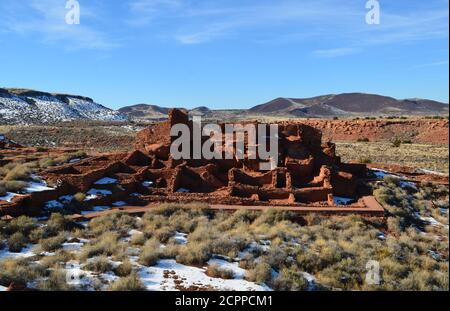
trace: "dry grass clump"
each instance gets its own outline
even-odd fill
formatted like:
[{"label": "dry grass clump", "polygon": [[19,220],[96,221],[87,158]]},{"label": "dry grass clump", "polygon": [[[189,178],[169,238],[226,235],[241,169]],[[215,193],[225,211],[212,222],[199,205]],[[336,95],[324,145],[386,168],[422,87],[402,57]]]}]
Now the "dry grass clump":
[{"label": "dry grass clump", "polygon": [[282,269],[278,275],[271,283],[274,290],[281,291],[305,291],[308,287],[308,283],[304,276],[296,269],[293,267],[287,268]]},{"label": "dry grass clump", "polygon": [[42,251],[51,252],[61,248],[66,239],[66,236],[64,232],[62,232],[57,235],[53,237],[50,237],[45,239],[41,239],[39,242],[39,247],[40,247]]},{"label": "dry grass clump", "polygon": [[4,166],[0,171],[0,176],[2,176],[4,181],[26,181],[30,180],[31,175],[32,171],[27,165],[23,164],[13,164],[12,166],[8,165]]},{"label": "dry grass clump", "polygon": [[39,262],[41,266],[47,269],[52,268],[56,266],[64,266],[66,262],[75,259],[75,254],[69,252],[61,249],[56,251],[54,255],[50,256],[44,256],[41,258]]},{"label": "dry grass clump", "polygon": [[207,275],[214,278],[231,279],[235,278],[234,277],[234,275],[233,271],[225,268],[223,268],[216,264],[212,264],[207,267],[206,274]]},{"label": "dry grass clump", "polygon": [[7,287],[12,283],[19,285],[24,285],[37,279],[45,275],[44,269],[40,266],[31,264],[28,260],[24,259],[7,259],[0,261],[0,285]]},{"label": "dry grass clump", "polygon": [[139,263],[146,266],[152,266],[156,264],[160,258],[161,254],[160,244],[158,240],[154,238],[149,240],[148,240],[142,248],[141,253],[139,257]]},{"label": "dry grass clump", "polygon": [[118,240],[119,237],[117,233],[111,232],[106,232],[97,238],[92,240],[86,245],[82,248],[79,257],[81,261],[85,261],[89,258],[102,255],[108,256],[112,256],[114,255],[120,257],[123,253],[124,245],[120,242]]},{"label": "dry grass clump", "polygon": [[13,234],[8,238],[8,247],[10,252],[17,252],[17,253],[22,251],[22,249],[26,247],[28,243],[28,240],[24,234],[20,232],[17,232]]},{"label": "dry grass clump", "polygon": [[131,245],[138,246],[142,246],[147,240],[144,234],[142,233],[136,233],[131,236],[130,241]]},{"label": "dry grass clump", "polygon": [[245,277],[246,280],[260,284],[262,284],[270,281],[271,280],[272,270],[270,265],[264,262],[260,262],[262,263],[257,263],[254,267],[246,272]]},{"label": "dry grass clump", "polygon": [[40,280],[37,284],[37,289],[44,291],[69,291],[74,289],[71,286],[67,284],[66,279],[66,274],[65,270],[61,269],[58,268],[51,271],[50,270],[50,275],[44,279]]},{"label": "dry grass clump", "polygon": [[126,214],[122,213],[112,213],[103,216],[92,219],[89,223],[89,229],[88,233],[92,236],[97,236],[103,233],[112,232],[118,232],[120,236],[126,236],[131,229],[135,229],[137,227],[136,222],[136,218]]},{"label": "dry grass clump", "polygon": [[82,159],[87,157],[86,153],[82,151],[76,151],[78,152],[69,153],[53,158],[45,158],[40,160],[39,163],[39,167],[44,168],[44,169],[50,167],[65,164],[69,162],[74,159]]},{"label": "dry grass clump", "polygon": [[183,264],[187,265],[200,266],[206,263],[210,259],[211,255],[210,246],[209,242],[202,242],[198,243],[190,242],[186,245],[184,245],[179,248],[179,252],[176,257],[176,261]]},{"label": "dry grass clump", "polygon": [[7,192],[18,193],[22,192],[27,185],[27,181],[30,181],[31,179],[32,170],[29,165],[20,163],[10,163],[0,167],[0,196],[4,196]]},{"label": "dry grass clump", "polygon": [[82,268],[85,270],[92,271],[98,273],[105,273],[112,270],[112,265],[109,259],[105,256],[100,256],[92,258],[88,261],[88,263]]},{"label": "dry grass clump", "polygon": [[142,291],[146,290],[144,285],[137,274],[133,273],[132,274],[126,277],[122,277],[116,280],[110,285],[109,290],[112,291]]},{"label": "dry grass clump", "polygon": [[114,273],[118,276],[123,277],[129,276],[133,271],[133,266],[129,259],[125,259],[120,265],[113,269]]}]

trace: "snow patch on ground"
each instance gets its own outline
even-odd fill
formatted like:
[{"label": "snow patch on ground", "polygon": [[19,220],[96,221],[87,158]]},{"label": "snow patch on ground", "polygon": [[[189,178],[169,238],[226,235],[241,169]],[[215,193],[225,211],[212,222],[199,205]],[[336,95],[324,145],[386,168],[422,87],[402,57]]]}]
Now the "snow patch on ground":
[{"label": "snow patch on ground", "polygon": [[118,201],[111,204],[116,207],[125,206],[127,203],[123,201]]},{"label": "snow patch on ground", "polygon": [[0,201],[2,201],[11,202],[14,197],[18,195],[19,194],[8,192],[7,192],[5,196],[0,197]]},{"label": "snow patch on ground", "polygon": [[[86,193],[90,196],[91,195],[95,196],[100,195],[110,195],[113,193],[109,190],[98,189],[92,188]],[[86,198],[87,200],[87,197]]]},{"label": "snow patch on ground", "polygon": [[355,199],[343,197],[333,196],[333,200],[335,205],[347,205],[353,202],[354,200]]},{"label": "snow patch on ground", "polygon": [[56,200],[51,200],[53,201],[49,201],[45,204],[45,208],[48,209],[60,209],[64,208],[64,205],[58,201]]},{"label": "snow patch on ground", "polygon": [[185,188],[180,188],[175,192],[180,193],[188,193],[191,191]]},{"label": "snow patch on ground", "polygon": [[82,211],[81,214],[82,215],[87,215],[92,213],[101,212],[112,208],[108,206],[95,206],[91,209],[93,210],[86,211]]},{"label": "snow patch on ground", "polygon": [[33,245],[30,244],[25,248],[22,249],[21,252],[16,253],[14,252],[10,252],[8,249],[0,250],[0,260],[3,259],[9,258],[13,259],[20,258],[26,258],[30,257],[35,256],[35,253],[31,250],[33,250]]},{"label": "snow patch on ground", "polygon": [[177,231],[173,237],[176,243],[183,245],[187,244],[188,241],[187,238],[188,235],[184,233],[178,232]]},{"label": "snow patch on ground", "polygon": [[[139,275],[147,290],[155,291],[166,290],[170,291],[177,290],[177,287],[174,281],[182,281],[181,287],[188,288],[191,286],[195,286],[211,288],[218,290],[252,291],[266,291],[271,289],[266,286],[257,284],[240,279],[232,279],[228,280],[208,277],[205,273],[205,269],[201,268],[187,266],[176,263],[176,260],[159,260],[156,266],[148,267],[142,267],[139,271]],[[164,277],[165,273],[170,276],[168,278]],[[175,275],[177,279],[173,279]]]},{"label": "snow patch on ground", "polygon": [[50,190],[54,190],[54,188],[48,187],[46,182],[41,180],[37,179],[37,181],[33,181],[28,183],[28,185],[25,189],[25,190],[27,193],[40,192]]},{"label": "snow patch on ground", "polygon": [[118,180],[113,178],[112,178],[107,177],[103,178],[99,180],[94,183],[96,185],[104,185],[115,184],[119,181]]}]

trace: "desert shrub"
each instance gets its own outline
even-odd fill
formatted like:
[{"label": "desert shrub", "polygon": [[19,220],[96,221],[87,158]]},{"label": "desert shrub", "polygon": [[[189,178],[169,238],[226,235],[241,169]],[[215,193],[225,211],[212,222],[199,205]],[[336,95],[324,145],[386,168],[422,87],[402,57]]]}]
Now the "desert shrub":
[{"label": "desert shrub", "polygon": [[0,181],[0,190],[1,194],[0,195],[5,195],[6,193],[7,192],[18,193],[22,191],[27,185],[27,183],[23,181],[15,180],[10,180],[6,181]]},{"label": "desert shrub", "polygon": [[40,240],[39,243],[40,248],[44,251],[51,252],[61,248],[66,239],[65,234],[66,233],[62,232],[56,236]]},{"label": "desert shrub", "polygon": [[246,280],[260,284],[266,283],[266,282],[270,281],[272,272],[272,270],[269,264],[263,262],[261,263],[257,263],[254,268],[251,269],[246,272],[245,277]]},{"label": "desert shrub", "polygon": [[132,263],[128,260],[130,259],[125,259],[120,265],[113,270],[116,276],[124,277],[128,276],[132,273],[133,269]]},{"label": "desert shrub", "polygon": [[276,278],[272,281],[272,285],[275,290],[280,291],[305,291],[308,287],[308,283],[304,276],[298,271],[292,267],[290,268],[286,268],[282,269]]},{"label": "desert shrub", "polygon": [[174,231],[167,227],[163,227],[158,229],[153,232],[153,237],[155,238],[162,243],[166,243],[175,233]]},{"label": "desert shrub", "polygon": [[120,278],[116,280],[110,285],[109,290],[112,291],[141,291],[145,290],[145,286],[144,285],[137,274],[133,273],[129,276]]},{"label": "desert shrub", "polygon": [[118,242],[118,235],[113,232],[105,232],[98,238],[91,241],[81,249],[80,258],[81,260],[85,260],[92,257],[102,255],[108,256],[117,255],[123,251],[123,244]]},{"label": "desert shrub", "polygon": [[141,253],[139,257],[139,263],[146,266],[152,266],[156,264],[160,257],[161,252],[160,247],[159,241],[156,239],[152,238],[146,242],[141,251]]},{"label": "desert shrub", "polygon": [[254,221],[252,225],[257,226],[263,224],[267,224],[272,226],[282,221],[295,219],[296,215],[291,212],[287,211],[280,210],[274,209],[267,209],[267,210],[260,214]]},{"label": "desert shrub", "polygon": [[225,268],[223,268],[216,264],[212,264],[208,266],[206,272],[205,272],[209,277],[227,279],[232,279],[234,278],[234,274],[233,271]]},{"label": "desert shrub", "polygon": [[320,283],[334,288],[338,288],[346,290],[353,289],[360,289],[363,284],[365,275],[367,271],[365,269],[365,265],[357,263],[354,259],[346,258],[341,261],[326,268],[321,271],[317,274],[317,278],[320,282]]},{"label": "desert shrub", "polygon": [[46,229],[48,235],[55,235],[62,231],[66,229],[67,220],[66,219],[62,214],[56,213],[52,213],[54,214],[51,214],[49,219],[46,224],[47,224]]},{"label": "desert shrub", "polygon": [[136,219],[133,217],[126,214],[120,213],[113,213],[107,215],[95,218],[90,221],[89,225],[90,233],[95,236],[99,234],[113,231],[117,231],[121,236],[126,236],[130,230],[136,228]]},{"label": "desert shrub", "polygon": [[177,262],[188,265],[203,265],[208,261],[211,256],[210,247],[209,242],[192,242],[190,241],[187,245],[181,246],[179,250],[179,253],[176,258]]},{"label": "desert shrub", "polygon": [[9,237],[8,242],[9,251],[14,252],[21,252],[23,248],[25,248],[27,245],[28,241],[24,234],[20,232],[16,232]]},{"label": "desert shrub", "polygon": [[22,164],[18,164],[12,169],[7,173],[3,179],[6,181],[28,181],[30,178],[32,172],[30,168]]},{"label": "desert shrub", "polygon": [[83,202],[86,198],[86,194],[81,192],[79,192],[75,194],[73,198],[76,202]]},{"label": "desert shrub", "polygon": [[163,247],[161,254],[161,258],[175,258],[178,256],[181,245],[174,243],[168,243],[164,249]]},{"label": "desert shrub", "polygon": [[392,146],[397,148],[401,146],[402,142],[402,140],[398,138],[396,138],[392,140]]},{"label": "desert shrub", "polygon": [[136,233],[131,236],[130,243],[133,245],[137,245],[142,246],[146,242],[146,238],[144,234],[142,233]]},{"label": "desert shrub", "polygon": [[243,269],[248,270],[254,268],[255,264],[256,264],[254,255],[250,253],[246,253],[240,260],[239,263],[239,267]]},{"label": "desert shrub", "polygon": [[16,218],[12,220],[11,220],[5,228],[5,232],[10,234],[12,233],[19,232],[25,235],[28,235],[33,229],[37,227],[37,225],[36,221],[29,217],[25,216],[20,216]]},{"label": "desert shrub", "polygon": [[57,165],[57,164],[54,160],[50,158],[45,158],[47,159],[43,159],[39,160],[39,165],[40,167],[45,169],[46,168],[51,167]]},{"label": "desert shrub", "polygon": [[359,138],[358,137],[357,142],[369,142],[370,141],[369,138],[365,137],[363,138]]},{"label": "desert shrub", "polygon": [[225,235],[218,238],[219,239],[214,239],[211,243],[211,252],[214,254],[218,254],[226,256],[233,258],[237,256],[240,251],[245,248],[246,244],[246,239],[238,236]]},{"label": "desert shrub", "polygon": [[66,279],[66,273],[64,270],[57,268],[59,269],[52,270],[50,273],[49,277],[39,281],[37,285],[37,289],[44,291],[67,291],[72,290],[71,286],[67,284]]},{"label": "desert shrub", "polygon": [[89,260],[89,261],[84,267],[85,270],[91,271],[99,273],[105,273],[112,270],[112,265],[107,257],[103,256],[99,256]]},{"label": "desert shrub", "polygon": [[359,163],[364,164],[368,164],[372,163],[372,160],[370,158],[366,157],[360,157],[359,159]]},{"label": "desert shrub", "polygon": [[74,254],[64,250],[60,249],[61,250],[57,250],[53,256],[45,256],[41,258],[40,263],[43,267],[47,268],[51,268],[59,265],[63,265],[67,262],[73,259],[74,259],[75,255]]},{"label": "desert shrub", "polygon": [[43,268],[38,265],[31,265],[29,261],[23,260],[7,259],[0,261],[0,285],[8,287],[11,283],[15,283],[17,285],[24,285],[37,279],[43,276],[45,272]]},{"label": "desert shrub", "polygon": [[264,257],[264,261],[274,268],[279,269],[283,266],[285,265],[288,255],[282,248],[278,247],[274,247],[272,246]]},{"label": "desert shrub", "polygon": [[59,165],[62,164],[66,163],[74,159],[79,159],[84,158],[88,155],[85,152],[81,151],[77,151],[77,152],[65,154],[53,159],[55,163]]},{"label": "desert shrub", "polygon": [[49,149],[45,147],[39,146],[37,147],[36,148],[36,152],[47,152]]}]

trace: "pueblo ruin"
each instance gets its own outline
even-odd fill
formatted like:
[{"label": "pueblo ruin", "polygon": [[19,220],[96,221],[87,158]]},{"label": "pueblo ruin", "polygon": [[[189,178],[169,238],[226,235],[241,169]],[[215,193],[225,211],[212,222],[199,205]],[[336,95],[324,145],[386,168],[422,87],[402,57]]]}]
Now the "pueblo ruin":
[{"label": "pueblo ruin", "polygon": [[169,114],[169,120],[148,127],[138,133],[133,152],[103,154],[43,171],[40,175],[52,189],[14,197],[10,202],[0,201],[0,215],[15,217],[22,214],[37,215],[50,211],[55,207],[61,208],[61,198],[82,192],[87,195],[79,210],[72,213],[80,213],[84,210],[91,210],[97,206],[108,206],[114,209],[123,209],[127,207],[142,207],[161,202],[185,203],[190,202],[203,202],[211,205],[230,206],[263,206],[272,208],[301,207],[308,208],[313,213],[315,209],[328,208],[335,211],[345,207],[336,203],[336,197],[352,198],[354,203],[349,206],[354,210],[368,208],[358,186],[366,177],[367,169],[365,165],[342,163],[340,158],[335,154],[335,145],[330,142],[322,143],[322,131],[301,123],[283,122],[278,123],[278,167],[269,171],[259,171],[259,160],[249,159],[186,159],[174,160],[170,153],[171,143],[178,137],[170,137],[171,125],[182,123],[192,128],[193,124],[185,112],[174,108]]}]

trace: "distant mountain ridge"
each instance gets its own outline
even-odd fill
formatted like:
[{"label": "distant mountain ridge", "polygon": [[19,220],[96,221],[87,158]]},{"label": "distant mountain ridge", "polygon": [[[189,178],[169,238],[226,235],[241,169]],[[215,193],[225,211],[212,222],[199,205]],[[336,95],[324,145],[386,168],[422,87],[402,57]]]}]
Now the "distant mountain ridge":
[{"label": "distant mountain ridge", "polygon": [[25,89],[12,89],[0,88],[0,124],[46,124],[67,121],[81,120],[104,121],[116,121],[120,122],[127,121],[128,117],[125,115],[94,102],[91,98],[83,96],[51,93]]},{"label": "distant mountain ridge", "polygon": [[400,100],[390,97],[373,94],[355,93],[345,93],[336,95],[326,95],[309,98],[278,98],[271,101],[254,107],[248,110],[252,113],[265,113],[288,114],[295,116],[335,116],[353,114],[426,114],[435,113],[439,114],[448,112],[448,105],[440,102],[423,99],[410,99]]},{"label": "distant mountain ridge", "polygon": [[[211,119],[232,121],[240,119],[264,117],[303,118],[378,115],[439,115],[448,114],[449,110],[448,104],[426,99],[407,99],[399,100],[391,97],[373,94],[357,93],[343,93],[317,96],[309,98],[293,98],[281,97],[248,109],[227,109],[215,110],[202,106],[187,111],[191,116],[198,115]],[[123,107],[116,111],[95,102],[92,98],[84,96],[53,93],[24,89],[0,88],[0,124],[48,124],[66,121],[83,120],[114,122],[136,121],[141,122],[152,122],[166,119],[170,108],[156,105],[140,104]]]},{"label": "distant mountain ridge", "polygon": [[[260,105],[247,109],[225,110],[212,110],[206,107],[200,107],[189,110],[190,115],[200,115],[219,119],[240,118],[249,118],[257,116],[276,116],[292,118],[299,117],[324,117],[370,115],[437,115],[448,114],[449,110],[448,104],[426,99],[409,99],[399,100],[391,97],[373,94],[357,93],[345,93],[341,94],[336,94],[324,95],[308,98],[289,98],[281,97]],[[163,119],[167,117],[168,108],[152,105],[140,104],[138,105],[130,106],[119,109],[120,112],[125,114],[133,120],[142,120]]]}]

